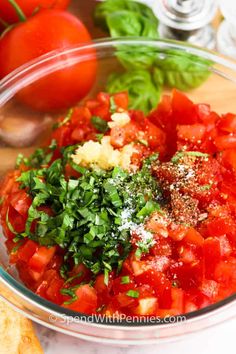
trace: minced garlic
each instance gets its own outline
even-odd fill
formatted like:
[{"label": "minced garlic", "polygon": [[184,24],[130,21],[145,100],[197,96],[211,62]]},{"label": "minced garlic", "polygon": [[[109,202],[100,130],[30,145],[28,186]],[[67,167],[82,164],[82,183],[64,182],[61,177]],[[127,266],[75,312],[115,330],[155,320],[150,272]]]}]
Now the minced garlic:
[{"label": "minced garlic", "polygon": [[127,112],[124,112],[120,113],[115,113],[111,115],[111,120],[113,121],[108,123],[109,128],[120,127],[122,127],[126,125],[126,124],[130,122],[130,118]]},{"label": "minced garlic", "polygon": [[117,166],[119,166],[126,170],[132,170],[135,168],[131,164],[131,157],[135,150],[133,144],[129,144],[120,149],[116,149],[111,145],[109,136],[102,137],[101,143],[97,142],[91,141],[86,142],[76,150],[74,155],[72,155],[73,161],[77,164],[85,167],[100,168],[105,170],[109,170]]}]

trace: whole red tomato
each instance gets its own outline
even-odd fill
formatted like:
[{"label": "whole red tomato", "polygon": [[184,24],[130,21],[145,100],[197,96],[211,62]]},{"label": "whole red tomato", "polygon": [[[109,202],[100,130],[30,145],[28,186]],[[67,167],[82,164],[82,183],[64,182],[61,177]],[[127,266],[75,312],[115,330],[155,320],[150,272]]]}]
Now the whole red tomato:
[{"label": "whole red tomato", "polygon": [[[66,9],[70,2],[70,0],[15,0],[15,2],[20,8],[26,17],[30,17],[36,11],[42,9],[62,9],[62,10]],[[14,7],[9,1],[10,0],[1,0],[0,3],[0,18],[6,22],[10,24],[15,23],[19,21],[19,18],[17,13]]]},{"label": "whole red tomato", "polygon": [[[4,34],[0,41],[0,77],[2,78],[23,64],[48,52],[58,49],[63,49],[84,43],[91,43],[91,38],[87,30],[81,21],[70,13],[58,10],[45,10],[32,17],[27,21],[19,24],[9,31]],[[94,82],[96,74],[96,56],[94,48],[81,51],[88,59],[82,62],[74,64],[59,70],[35,82],[23,89],[18,94],[18,99],[32,108],[42,111],[57,111],[74,105],[88,93]],[[61,54],[61,58],[69,63],[69,58]]]}]

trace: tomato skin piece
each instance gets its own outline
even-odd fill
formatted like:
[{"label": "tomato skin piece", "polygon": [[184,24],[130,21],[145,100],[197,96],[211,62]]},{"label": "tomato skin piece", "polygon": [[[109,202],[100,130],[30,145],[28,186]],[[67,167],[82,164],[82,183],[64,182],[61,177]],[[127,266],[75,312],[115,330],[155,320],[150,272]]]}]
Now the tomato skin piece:
[{"label": "tomato skin piece", "polygon": [[43,246],[40,246],[39,248],[30,259],[29,262],[29,266],[31,270],[39,273],[42,272],[49,263],[53,257],[56,251],[56,247],[52,247],[48,248]]},{"label": "tomato skin piece", "polygon": [[[15,0],[16,4],[20,7],[26,17],[29,17],[33,15],[35,10],[39,9],[39,11],[43,11],[45,9],[59,9],[63,10],[67,8],[69,4],[70,0],[19,0]],[[15,10],[8,0],[1,0],[0,5],[0,10],[1,18],[5,21],[10,24],[14,23],[19,22],[19,18]]]},{"label": "tomato skin piece", "polygon": [[64,304],[63,306],[66,308],[86,314],[91,314],[95,312],[97,308],[97,295],[96,290],[92,287],[90,285],[86,284],[87,285],[81,285],[76,291],[77,300],[76,300],[70,304]]},{"label": "tomato skin piece", "polygon": [[[2,78],[20,66],[27,62],[53,50],[59,49],[61,50],[74,45],[91,42],[91,38],[87,30],[80,20],[68,12],[57,10],[45,10],[35,15],[26,22],[19,24],[3,36],[0,41],[0,77]],[[42,111],[56,111],[68,108],[73,106],[88,93],[94,83],[96,72],[96,56],[94,50],[87,50],[81,51],[81,55],[89,55],[91,59],[60,70],[45,77],[28,86],[20,91],[17,96],[20,101],[37,110]],[[20,52],[17,48],[21,47]],[[17,47],[14,43],[18,43]]]}]

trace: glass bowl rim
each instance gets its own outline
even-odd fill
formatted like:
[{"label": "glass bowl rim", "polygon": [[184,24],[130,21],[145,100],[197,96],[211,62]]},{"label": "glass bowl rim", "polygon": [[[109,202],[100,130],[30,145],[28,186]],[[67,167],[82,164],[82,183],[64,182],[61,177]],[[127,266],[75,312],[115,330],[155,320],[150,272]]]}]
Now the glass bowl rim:
[{"label": "glass bowl rim", "polygon": [[[6,103],[21,89],[24,82],[24,77],[28,75],[28,78],[32,80],[42,65],[49,65],[50,69],[54,70],[49,72],[58,71],[58,66],[54,64],[55,58],[62,62],[62,56],[65,56],[65,63],[68,55],[72,55],[79,56],[83,50],[95,49],[96,52],[115,47],[119,45],[128,46],[140,45],[163,50],[173,49],[182,50],[190,54],[209,60],[214,64],[218,64],[228,69],[232,70],[236,73],[236,63],[229,58],[225,58],[214,52],[182,42],[170,40],[156,39],[154,40],[141,37],[127,37],[114,39],[106,38],[95,40],[89,44],[84,44],[78,45],[61,50],[56,50],[41,56],[16,69],[0,81],[0,107]],[[15,279],[2,267],[0,261],[0,279],[8,289],[13,290],[19,297],[27,300],[35,306],[53,314],[59,317],[64,316],[84,318],[88,318],[90,316],[67,309],[53,303],[37,295]],[[183,316],[188,320],[200,320],[206,315],[213,313],[236,301],[236,293],[216,303],[196,311],[178,316]],[[169,322],[161,323],[149,323],[144,325],[140,322],[130,324],[125,321],[120,321],[118,326],[116,322],[112,323],[109,322],[109,328],[113,327],[120,328],[129,328],[161,326],[178,325],[178,321],[175,323]],[[228,80],[233,81],[236,85],[236,76],[233,78],[217,69],[212,68],[212,71]],[[88,321],[90,325],[102,325],[107,326],[106,322],[98,320],[92,322]],[[86,325],[87,321],[80,321]],[[7,298],[6,300],[11,303]]]},{"label": "glass bowl rim", "polygon": [[[35,79],[39,79],[38,75],[43,72],[43,76],[65,67],[65,65],[70,66],[71,63],[68,64],[68,57],[73,56],[77,57],[82,54],[83,51],[94,49],[96,51],[96,55],[107,49],[115,48],[117,46],[127,47],[130,46],[145,46],[154,49],[159,49],[164,50],[171,49],[182,50],[187,53],[192,54],[210,61],[214,64],[218,64],[235,72],[235,78],[231,77],[226,73],[211,66],[209,67],[212,71],[236,84],[236,63],[232,59],[224,57],[212,51],[195,46],[184,42],[162,39],[150,39],[142,37],[118,37],[114,39],[106,38],[95,40],[87,44],[85,43],[59,50],[52,51],[26,63],[13,71],[0,81],[0,107],[11,99],[22,87],[32,83]],[[86,53],[82,59],[88,60],[91,58],[91,54]],[[45,75],[46,68],[48,70]]]}]

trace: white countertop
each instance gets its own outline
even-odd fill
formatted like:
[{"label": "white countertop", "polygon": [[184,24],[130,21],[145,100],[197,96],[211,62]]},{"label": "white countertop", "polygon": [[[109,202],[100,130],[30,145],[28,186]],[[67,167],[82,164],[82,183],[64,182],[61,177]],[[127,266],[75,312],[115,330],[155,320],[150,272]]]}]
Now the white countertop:
[{"label": "white countertop", "polygon": [[160,353],[169,354],[236,354],[236,319],[223,323],[223,324],[207,330],[190,336],[181,341],[173,343],[147,346],[132,346],[122,347],[92,343],[76,339],[53,331],[37,325],[37,331],[46,354],[116,354],[156,354]]}]

